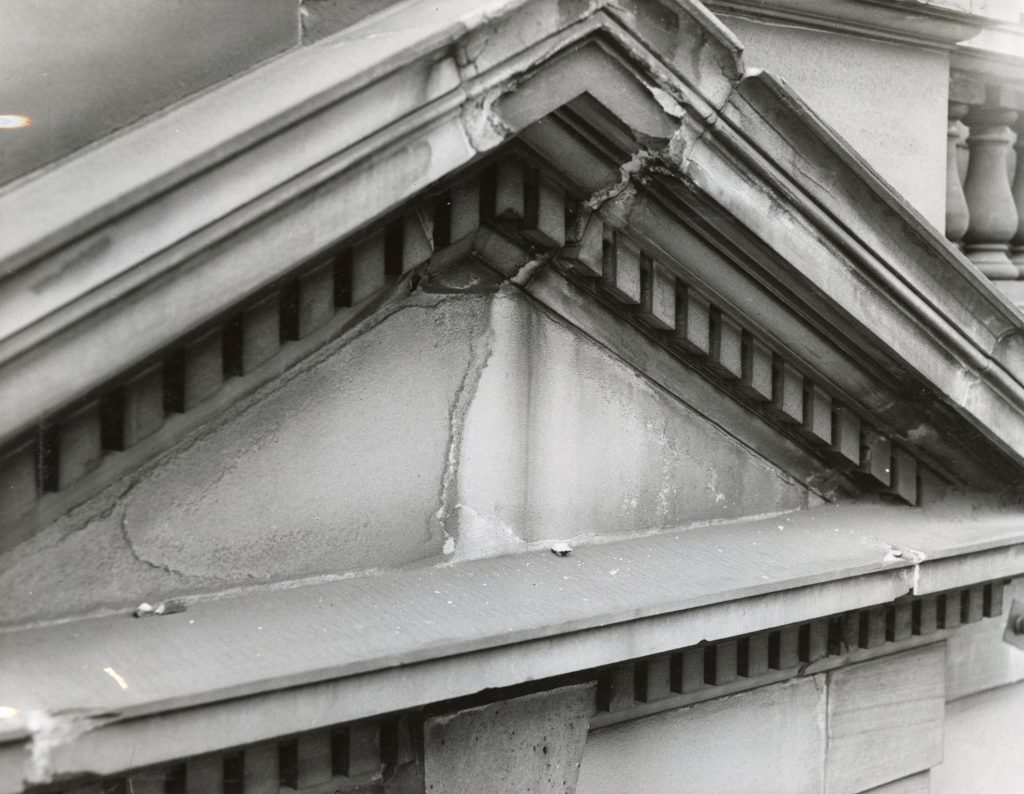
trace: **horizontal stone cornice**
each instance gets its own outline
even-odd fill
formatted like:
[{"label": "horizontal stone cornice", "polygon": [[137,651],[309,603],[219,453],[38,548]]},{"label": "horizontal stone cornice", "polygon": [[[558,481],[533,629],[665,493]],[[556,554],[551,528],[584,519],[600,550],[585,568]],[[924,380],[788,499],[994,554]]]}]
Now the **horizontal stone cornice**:
[{"label": "horizontal stone cornice", "polygon": [[[38,782],[61,775],[104,774],[415,707],[468,694],[636,659],[693,645],[887,603],[908,593],[916,597],[1024,574],[1024,538],[1020,514],[964,510],[953,504],[938,504],[933,510],[847,505],[578,547],[565,557],[554,557],[541,543],[535,552],[401,572],[292,585],[189,600],[183,613],[138,620],[124,613],[4,633],[4,703],[21,711],[0,733],[0,791],[18,791],[26,772]],[[30,762],[25,742],[38,732],[41,744]],[[46,726],[63,725],[69,732],[49,741]]]}]

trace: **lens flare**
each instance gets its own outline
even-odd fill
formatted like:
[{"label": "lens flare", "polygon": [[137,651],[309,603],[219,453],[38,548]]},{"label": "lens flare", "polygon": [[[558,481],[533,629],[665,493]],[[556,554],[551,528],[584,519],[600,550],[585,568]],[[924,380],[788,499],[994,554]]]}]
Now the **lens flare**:
[{"label": "lens flare", "polygon": [[29,127],[33,121],[28,116],[20,115],[0,115],[0,129],[14,129]]}]

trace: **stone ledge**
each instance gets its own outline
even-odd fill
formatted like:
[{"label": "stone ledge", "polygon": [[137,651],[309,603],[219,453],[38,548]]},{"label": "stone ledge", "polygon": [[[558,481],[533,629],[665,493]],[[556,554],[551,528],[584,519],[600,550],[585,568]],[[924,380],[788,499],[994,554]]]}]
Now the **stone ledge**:
[{"label": "stone ledge", "polygon": [[[20,780],[27,738],[63,725],[70,740],[49,745],[42,763],[47,774],[105,774],[212,750],[210,736],[223,749],[294,732],[361,719],[479,692],[667,652],[687,646],[889,602],[907,593],[934,557],[971,559],[969,549],[1022,548],[1024,534],[1019,516],[958,517],[945,505],[941,519],[929,511],[863,505],[825,508],[749,522],[664,533],[619,542],[581,546],[564,558],[545,550],[424,569],[240,593],[192,602],[179,614],[136,620],[125,613],[5,633],[3,704],[18,709],[21,716],[9,720],[0,747],[1,779]],[[916,550],[911,544],[926,538],[929,525],[938,542]]]}]

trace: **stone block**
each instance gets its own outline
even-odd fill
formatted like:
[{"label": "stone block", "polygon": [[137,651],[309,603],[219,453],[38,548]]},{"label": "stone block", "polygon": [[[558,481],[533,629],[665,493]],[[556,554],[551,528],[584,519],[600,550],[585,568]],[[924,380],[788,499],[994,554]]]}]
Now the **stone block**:
[{"label": "stone block", "polygon": [[939,595],[938,610],[938,622],[939,628],[946,629],[954,629],[959,627],[962,622],[962,596],[961,591],[952,591]]},{"label": "stone block", "polygon": [[789,423],[802,424],[804,419],[803,402],[803,377],[798,370],[779,356],[775,356],[773,362],[773,393],[771,407],[772,413],[778,418]]},{"label": "stone block", "polygon": [[883,605],[865,609],[860,612],[859,647],[865,649],[870,649],[878,647],[884,644],[886,640],[886,623],[887,607]]},{"label": "stone block", "polygon": [[97,466],[102,458],[101,423],[99,401],[92,401],[59,420],[57,424],[47,432],[49,449],[46,454],[47,462],[43,476],[44,486],[47,490],[62,490],[72,485]]},{"label": "stone block", "polygon": [[424,790],[437,794],[462,794],[473,791],[498,793],[528,791],[538,794],[568,794],[575,791],[594,698],[594,684],[581,684],[529,695],[427,719],[424,725]]},{"label": "stone block", "polygon": [[296,737],[296,765],[295,772],[296,788],[301,789],[330,781],[333,774],[333,753],[332,736],[329,730],[319,730],[301,734]]},{"label": "stone block", "polygon": [[672,654],[663,654],[635,664],[637,675],[636,674],[635,696],[637,700],[644,702],[653,702],[667,697],[672,693],[671,676]]},{"label": "stone block", "polygon": [[913,623],[913,605],[911,601],[906,600],[898,602],[887,609],[886,620],[886,639],[890,642],[902,642],[912,637]]},{"label": "stone block", "polygon": [[126,776],[126,789],[133,794],[165,794],[168,776],[166,768],[156,767],[133,770]]},{"label": "stone block", "polygon": [[744,330],[742,340],[742,360],[740,381],[738,386],[745,394],[759,401],[769,401],[772,397],[772,352],[770,348],[755,337]]},{"label": "stone block", "polygon": [[379,771],[381,763],[381,744],[379,726],[373,722],[350,725],[334,736],[335,772],[348,777],[353,778],[371,775]]},{"label": "stone block", "polygon": [[769,636],[769,666],[775,670],[787,670],[799,665],[799,626],[791,625],[772,632]]},{"label": "stone block", "polygon": [[630,662],[602,671],[599,677],[597,688],[597,706],[598,710],[609,712],[616,712],[632,708],[635,702],[635,680],[634,665]]},{"label": "stone block", "polygon": [[860,450],[861,428],[859,417],[845,406],[834,405],[832,415],[832,437],[831,450],[839,460],[845,463],[860,464]]},{"label": "stone block", "polygon": [[739,379],[742,374],[742,330],[738,323],[729,316],[716,309],[712,309],[711,316],[711,332],[709,364],[718,374],[725,378],[732,380]]},{"label": "stone block", "polygon": [[884,486],[889,486],[891,482],[892,450],[891,440],[874,431],[867,431],[863,433],[861,448],[861,470],[876,482]]},{"label": "stone block", "polygon": [[385,285],[385,261],[384,238],[379,232],[357,244],[352,251],[351,282],[351,296],[350,301],[352,305],[358,304],[373,294]]},{"label": "stone block", "polygon": [[409,272],[428,260],[432,253],[432,246],[417,212],[411,212],[403,219],[402,250],[402,272]]},{"label": "stone block", "polygon": [[674,333],[669,337],[670,344],[686,352],[707,357],[710,351],[711,337],[710,327],[711,307],[709,301],[690,287],[677,282],[676,317]]},{"label": "stone block", "polygon": [[842,617],[842,649],[844,653],[850,652],[860,647],[860,611],[847,612]]},{"label": "stone block", "polygon": [[641,298],[641,275],[640,250],[631,240],[616,232],[610,232],[611,238],[605,249],[601,285],[604,290],[619,302],[629,305],[639,305]]},{"label": "stone block", "polygon": [[962,590],[961,601],[961,621],[965,624],[975,623],[981,620],[983,616],[984,602],[984,585],[975,585]]},{"label": "stone block", "polygon": [[987,584],[984,587],[983,612],[984,617],[994,617],[1002,614],[1002,610],[1004,598],[1004,583],[1000,581]]},{"label": "stone block", "polygon": [[917,460],[907,451],[899,447],[894,447],[892,456],[891,473],[891,492],[909,504],[916,505],[918,497],[918,471]]},{"label": "stone block", "polygon": [[525,194],[524,171],[522,164],[515,160],[501,160],[496,167],[496,191],[494,211],[496,219],[519,220],[524,217],[524,198]]},{"label": "stone block", "polygon": [[183,410],[188,411],[215,394],[223,385],[223,349],[222,328],[216,327],[209,330],[185,346],[184,355]]},{"label": "stone block", "polygon": [[480,226],[480,184],[478,179],[471,179],[453,187],[450,194],[451,198],[451,241],[454,242],[474,233]]},{"label": "stone block", "polygon": [[334,306],[333,279],[334,275],[334,258],[328,258],[300,275],[298,279],[297,338],[303,338],[325,324],[333,316]]},{"label": "stone block", "polygon": [[738,673],[737,663],[738,651],[737,640],[733,639],[717,643],[705,649],[705,683],[714,686],[722,685],[736,680]]},{"label": "stone block", "polygon": [[121,448],[128,449],[155,432],[162,426],[164,420],[163,389],[163,364],[159,362],[151,365],[127,380],[123,387],[123,406]]},{"label": "stone block", "polygon": [[281,338],[279,308],[279,296],[275,293],[266,296],[245,308],[232,324],[225,331],[225,364],[227,372],[234,375],[245,375],[270,359],[280,350]]},{"label": "stone block", "polygon": [[565,194],[561,186],[541,175],[534,174],[532,179],[528,180],[524,198],[524,213],[520,228],[523,234],[535,244],[545,248],[561,248],[565,243]]},{"label": "stone block", "polygon": [[675,279],[671,272],[647,255],[641,254],[641,291],[640,304],[637,308],[637,314],[647,325],[658,330],[670,330],[674,328],[676,319],[675,300]]},{"label": "stone block", "polygon": [[800,626],[799,633],[799,658],[802,663],[810,663],[825,658],[828,654],[828,620],[817,620]]},{"label": "stone block", "polygon": [[913,634],[925,636],[934,632],[938,629],[938,601],[941,596],[935,595],[927,595],[913,602],[912,613]]},{"label": "stone block", "polygon": [[0,459],[0,553],[12,548],[22,540],[29,536],[34,528],[34,514],[37,504],[36,461],[36,443],[34,439],[30,439],[13,448]]},{"label": "stone block", "polygon": [[828,754],[826,758],[826,791],[830,794],[855,793],[926,770],[942,761],[942,750],[945,697],[945,645],[939,643],[828,672]]},{"label": "stone block", "polygon": [[223,756],[215,753],[191,758],[186,762],[185,783],[185,794],[209,794],[209,792],[221,791],[223,786]]},{"label": "stone block", "polygon": [[699,646],[685,649],[676,657],[676,663],[673,669],[673,681],[672,688],[674,692],[686,694],[696,691],[704,686],[705,667],[704,656],[704,648]]},{"label": "stone block", "polygon": [[279,755],[276,743],[266,743],[245,748],[243,758],[243,790],[245,794],[278,794],[279,786]]},{"label": "stone block", "polygon": [[767,686],[595,730],[587,740],[576,794],[620,794],[627,792],[719,792],[750,794],[757,792],[785,792],[789,794],[818,794],[822,789],[822,771],[825,746],[825,689],[822,675]]},{"label": "stone block", "polygon": [[803,418],[802,429],[804,434],[809,438],[827,445],[832,445],[832,404],[831,397],[823,390],[815,384],[805,381],[804,388]]},{"label": "stone block", "polygon": [[604,251],[604,224],[596,212],[587,211],[585,215],[581,215],[576,222],[583,227],[579,234],[578,241],[563,249],[562,255],[572,262],[574,272],[580,275],[593,278],[600,278],[603,273]]},{"label": "stone block", "polygon": [[168,413],[182,413],[193,409],[220,389],[224,379],[224,352],[223,329],[218,326],[205,331],[169,356],[164,362],[163,372],[164,380],[164,410]]},{"label": "stone block", "polygon": [[748,678],[754,678],[766,674],[769,668],[769,635],[766,631],[749,637],[744,638],[739,641],[737,666],[739,675]]}]

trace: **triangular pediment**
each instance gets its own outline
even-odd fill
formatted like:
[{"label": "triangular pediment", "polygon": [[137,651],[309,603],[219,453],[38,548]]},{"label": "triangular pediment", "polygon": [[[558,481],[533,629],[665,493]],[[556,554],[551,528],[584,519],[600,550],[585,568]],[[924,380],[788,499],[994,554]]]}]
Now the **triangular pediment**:
[{"label": "triangular pediment", "polygon": [[[404,9],[432,21],[394,33],[390,11],[267,68],[263,83],[284,86],[331,64],[292,98],[265,89],[262,104],[224,122],[178,161],[173,155],[109,180],[92,195],[78,193],[7,240],[0,294],[0,438],[4,439],[4,549],[30,555],[114,514],[107,542],[123,531],[120,564],[147,570],[134,581],[226,584],[219,567],[240,552],[230,542],[201,544],[205,558],[186,571],[178,554],[208,525],[230,526],[232,505],[206,486],[228,478],[237,461],[255,461],[294,417],[321,410],[336,436],[301,421],[293,430],[316,451],[297,471],[281,472],[272,459],[238,502],[251,524],[271,515],[275,493],[301,492],[311,471],[326,506],[346,500],[365,507],[365,525],[351,532],[353,569],[388,564],[386,555],[360,557],[361,540],[402,518],[373,511],[393,497],[387,482],[420,483],[419,502],[436,506],[390,562],[413,563],[448,545],[444,520],[465,507],[456,497],[461,479],[488,466],[458,468],[464,421],[530,429],[523,443],[556,445],[514,401],[484,416],[470,410],[492,347],[473,342],[510,310],[529,327],[551,322],[565,350],[578,346],[652,389],[651,417],[634,414],[639,434],[652,422],[670,436],[685,423],[702,454],[664,475],[674,483],[743,465],[716,458],[741,453],[769,473],[710,488],[711,500],[670,515],[676,525],[794,509],[821,500],[889,498],[912,504],[950,488],[1005,495],[1019,485],[1024,456],[1022,317],[782,84],[741,68],[738,43],[699,6],[495,2],[482,11],[454,4],[441,22],[415,3]],[[143,162],[166,124],[200,124],[261,94],[248,77],[0,194],[0,212],[32,213],[116,161]],[[429,478],[410,464],[372,470],[379,486],[357,493],[330,493],[331,470],[365,467],[357,454],[376,432],[326,398],[335,392],[362,405],[381,400],[401,413],[429,394],[443,420],[422,431],[444,447]],[[572,362],[514,342],[521,326],[507,326],[508,382],[520,371],[558,379]],[[147,507],[151,533],[132,537],[127,506],[142,471],[165,495]],[[528,473],[521,509],[491,522],[498,532],[537,520]],[[375,24],[385,34],[361,66],[338,65],[330,47],[366,48]],[[461,333],[467,338],[462,370],[430,358]],[[498,431],[474,453],[510,465],[524,449],[505,450]],[[380,374],[404,364],[438,379],[435,390]],[[237,577],[273,578],[257,540]],[[261,416],[248,435],[224,436],[225,420],[243,413]],[[209,467],[160,463],[184,448],[208,452]],[[291,403],[280,396],[301,377],[322,379]],[[311,548],[286,574],[322,572]],[[392,458],[417,441],[415,429],[396,435]],[[305,528],[274,526],[281,550]],[[559,464],[570,469],[597,448],[580,447]],[[610,512],[580,478],[590,509]],[[405,326],[440,306],[443,319]],[[532,541],[554,535],[542,515]],[[215,493],[210,502],[177,499],[184,493]],[[495,504],[506,479],[487,484]],[[627,529],[660,529],[667,524],[640,521]],[[557,428],[572,439],[592,430]]]}]

